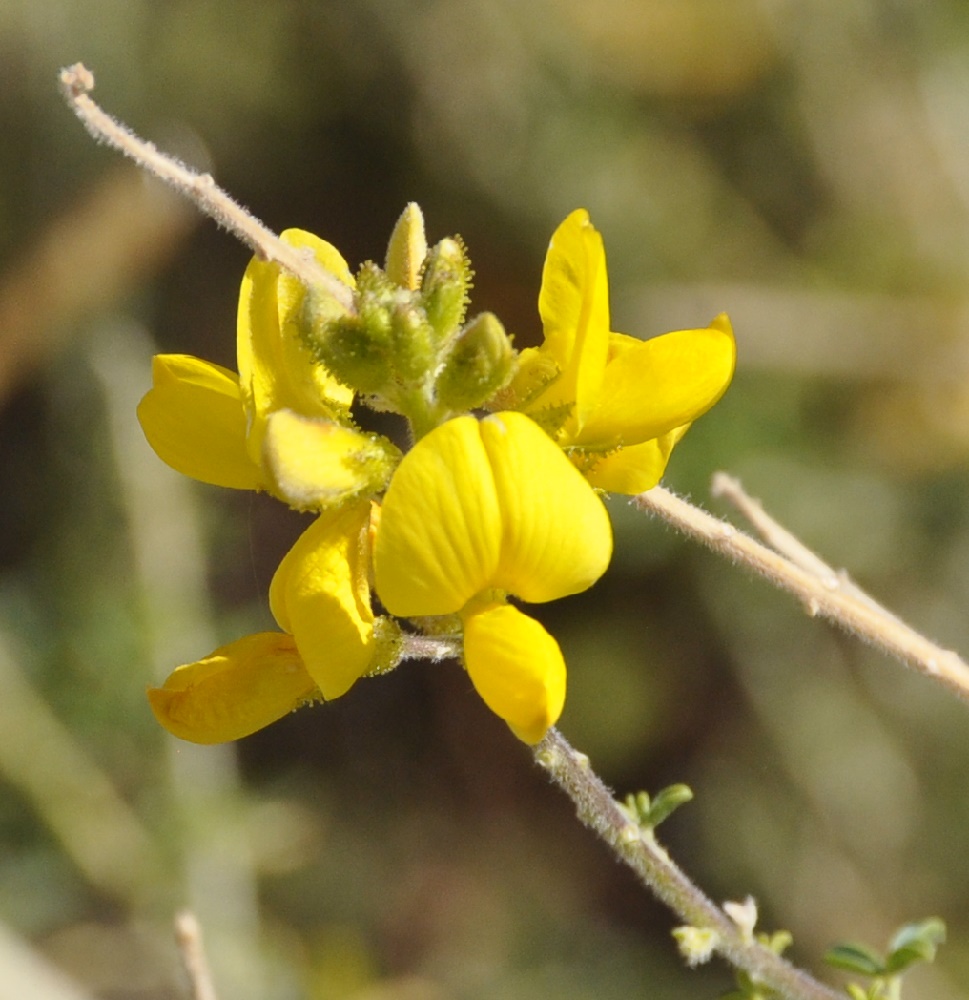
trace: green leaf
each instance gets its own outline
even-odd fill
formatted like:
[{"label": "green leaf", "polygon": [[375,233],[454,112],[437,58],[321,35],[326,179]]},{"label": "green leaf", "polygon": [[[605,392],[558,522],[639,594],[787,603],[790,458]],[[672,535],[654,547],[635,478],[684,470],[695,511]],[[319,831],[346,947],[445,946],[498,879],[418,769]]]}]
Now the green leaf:
[{"label": "green leaf", "polygon": [[932,962],[935,957],[938,945],[944,942],[946,937],[946,926],[940,918],[932,917],[916,923],[906,925],[900,929],[892,939],[886,965],[887,972],[895,974],[917,962]]},{"label": "green leaf", "polygon": [[841,944],[833,947],[825,954],[824,961],[830,966],[846,971],[866,976],[882,975],[885,971],[885,964],[883,959],[877,952],[863,945],[847,944]]},{"label": "green leaf", "polygon": [[655,827],[664,820],[681,805],[693,800],[693,793],[689,786],[682,784],[674,784],[663,789],[655,795],[652,802],[649,806],[646,821],[647,825]]}]

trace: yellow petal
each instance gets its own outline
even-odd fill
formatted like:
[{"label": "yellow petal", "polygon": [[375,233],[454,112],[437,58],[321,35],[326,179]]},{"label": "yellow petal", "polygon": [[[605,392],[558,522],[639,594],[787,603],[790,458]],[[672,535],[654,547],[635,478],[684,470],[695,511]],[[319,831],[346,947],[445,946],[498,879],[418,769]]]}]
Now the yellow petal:
[{"label": "yellow petal", "polygon": [[464,658],[467,671],[476,689],[490,709],[506,722],[518,738],[529,744],[538,743],[557,720],[564,705],[566,689],[566,666],[558,644],[540,624],[509,604],[494,604],[484,610],[466,615],[464,621]]},{"label": "yellow petal", "polygon": [[720,399],[731,381],[735,364],[735,343],[728,318],[721,314],[708,328],[676,331],[645,341],[617,334],[611,335],[609,360],[598,407],[571,442],[585,447],[631,445],[652,439],[691,422],[704,413]]},{"label": "yellow petal", "polygon": [[674,446],[690,427],[685,425],[650,441],[617,450],[605,456],[586,473],[586,478],[593,487],[609,492],[634,495],[650,489],[657,485],[662,477]]},{"label": "yellow petal", "polygon": [[138,417],[148,442],[163,461],[183,474],[209,484],[238,489],[263,489],[267,486],[260,467],[249,456],[246,446],[246,420],[237,376],[226,368],[186,355],[157,355],[152,362],[153,386],[138,405]]},{"label": "yellow petal", "polygon": [[270,606],[279,625],[293,635],[305,666],[326,699],[334,699],[345,693],[369,668],[374,653],[373,616],[369,597],[367,549],[370,503],[366,501],[322,514],[306,529],[279,565],[270,588]]},{"label": "yellow petal", "polygon": [[356,495],[382,489],[389,477],[399,453],[385,438],[332,422],[305,418],[289,410],[279,410],[269,415],[264,442],[265,466],[274,479],[274,492],[296,509],[321,509],[342,504]]},{"label": "yellow petal", "polygon": [[506,590],[531,602],[547,601],[587,589],[606,569],[611,553],[611,529],[604,506],[561,450],[524,414],[503,411],[479,423],[471,416],[455,418],[428,434],[408,453],[395,473],[383,503],[374,559],[377,591],[390,613],[403,616],[452,614],[458,611],[474,596],[488,589]]},{"label": "yellow petal", "polygon": [[608,287],[605,254],[601,236],[591,223],[586,210],[577,210],[569,215],[553,234],[546,257],[539,300],[539,308],[545,335],[543,348],[561,369],[561,377],[541,396],[540,405],[545,406],[574,403],[573,420],[576,430],[581,429],[598,400],[607,359],[609,332]]},{"label": "yellow petal", "polygon": [[216,650],[203,660],[178,667],[160,688],[149,689],[147,698],[159,723],[176,737],[196,743],[210,744],[239,739],[263,728],[287,714],[314,695],[317,686],[304,668],[291,636],[280,633],[261,633],[246,637]]},{"label": "yellow petal", "polygon": [[490,464],[475,418],[468,416],[452,419],[423,438],[407,453],[395,473],[382,505],[374,556],[376,588],[386,608],[394,615],[404,616],[452,614],[460,610],[471,597],[492,584],[500,560],[503,525]]},{"label": "yellow petal", "polygon": [[488,585],[514,594],[531,603],[545,602],[587,590],[606,570],[612,553],[611,525],[603,503],[561,450],[532,420],[520,413],[510,411],[488,416],[478,426],[491,469],[503,525],[500,563]]},{"label": "yellow petal", "polygon": [[[272,411],[287,408],[309,417],[331,419],[352,403],[352,391],[336,382],[323,366],[315,362],[299,336],[297,326],[305,290],[299,282],[274,263],[253,258],[246,271],[241,285],[237,321],[237,348],[240,382],[250,421],[249,452],[254,461],[260,461],[266,419]],[[353,285],[346,263],[330,244],[300,230],[288,230],[281,235],[285,242],[311,252],[320,264],[348,285]]]}]

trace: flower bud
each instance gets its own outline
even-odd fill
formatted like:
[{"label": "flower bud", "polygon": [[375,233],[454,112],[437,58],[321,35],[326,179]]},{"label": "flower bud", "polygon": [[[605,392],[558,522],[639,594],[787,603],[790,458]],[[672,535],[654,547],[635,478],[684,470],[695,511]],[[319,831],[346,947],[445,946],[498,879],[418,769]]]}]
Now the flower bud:
[{"label": "flower bud", "polygon": [[330,299],[312,289],[308,290],[304,300],[299,328],[302,338],[316,359],[326,367],[336,379],[357,391],[367,393],[379,392],[390,380],[392,373],[392,330],[391,311],[393,307],[395,288],[376,265],[369,264],[362,266],[358,279],[355,313],[332,315]]},{"label": "flower bud", "polygon": [[514,363],[514,351],[502,324],[493,313],[482,313],[473,319],[453,342],[437,380],[436,389],[439,403],[454,411],[466,411],[482,405],[510,379]]},{"label": "flower bud", "polygon": [[421,296],[428,320],[441,342],[448,339],[463,323],[468,303],[468,293],[471,287],[472,271],[462,243],[458,238],[446,238],[431,249],[427,256],[421,287]]},{"label": "flower bud", "polygon": [[420,285],[420,274],[427,252],[427,245],[422,212],[416,203],[411,202],[406,207],[397,222],[391,235],[386,256],[385,271],[388,278],[397,285],[411,291],[416,291]]},{"label": "flower bud", "polygon": [[413,302],[409,296],[407,301],[403,301],[390,313],[391,331],[391,364],[398,383],[407,386],[418,385],[424,381],[428,372],[437,366],[437,356],[434,333],[419,303]]}]

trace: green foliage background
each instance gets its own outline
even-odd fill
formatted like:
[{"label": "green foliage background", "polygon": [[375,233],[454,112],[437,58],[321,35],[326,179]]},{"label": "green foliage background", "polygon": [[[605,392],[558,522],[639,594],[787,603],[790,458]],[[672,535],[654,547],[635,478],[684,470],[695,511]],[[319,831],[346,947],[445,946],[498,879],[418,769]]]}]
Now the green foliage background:
[{"label": "green foliage background", "polygon": [[[231,750],[177,746],[153,724],[142,692],[175,665],[270,621],[265,594],[274,567],[303,522],[271,501],[183,483],[146,450],[133,419],[154,349],[193,353],[233,366],[236,292],[249,253],[90,142],[56,94],[56,69],[81,59],[97,74],[96,98],[138,131],[202,166],[271,227],[302,226],[330,239],[352,264],[378,257],[406,200],[423,205],[431,239],[460,232],[477,270],[474,308],[495,310],[524,346],[540,334],[535,304],[546,242],[569,210],[585,205],[607,241],[615,328],[644,337],[730,313],[738,335],[739,373],[725,400],[693,429],[675,454],[666,484],[709,506],[709,474],[728,468],[790,528],[920,630],[969,652],[969,127],[969,19],[959,0],[534,0],[0,0],[0,922],[0,996],[62,997],[53,984],[9,994],[29,943],[91,997],[156,1000],[178,995],[171,913],[189,903],[203,921],[224,999],[711,998],[730,986],[725,968],[682,969],[668,933],[673,922],[586,831],[454,665],[409,664],[329,705],[297,714]],[[561,728],[620,793],[685,780],[698,796],[661,829],[673,853],[718,900],[757,896],[765,926],[793,931],[795,961],[816,968],[827,944],[850,937],[880,946],[900,922],[938,913],[951,934],[936,966],[913,974],[906,998],[956,999],[969,981],[969,711],[923,681],[807,616],[794,603],[616,501],[617,551],[611,572],[587,595],[540,610],[570,660],[570,695]]]}]

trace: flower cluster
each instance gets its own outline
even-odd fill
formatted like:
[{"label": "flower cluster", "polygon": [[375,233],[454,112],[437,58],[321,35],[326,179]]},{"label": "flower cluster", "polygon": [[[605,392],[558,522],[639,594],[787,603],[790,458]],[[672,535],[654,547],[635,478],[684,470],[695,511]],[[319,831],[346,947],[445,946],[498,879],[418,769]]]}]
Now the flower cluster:
[{"label": "flower cluster", "polygon": [[[566,670],[560,647],[544,627],[508,599],[537,604],[586,590],[606,571],[612,552],[611,528],[599,491],[637,493],[658,483],[674,443],[723,394],[734,372],[734,343],[726,316],[706,328],[675,332],[644,341],[610,331],[605,257],[601,238],[581,209],[565,219],[550,242],[539,299],[544,342],[517,353],[499,320],[489,313],[466,318],[471,271],[461,240],[448,238],[428,249],[420,211],[411,204],[393,230],[384,267],[368,262],[354,276],[332,245],[296,229],[281,238],[314,259],[348,291],[306,287],[276,264],[253,259],[242,282],[237,325],[238,374],[194,357],[166,354],[153,359],[153,386],[139,405],[138,417],[154,451],[173,468],[206,483],[268,492],[314,518],[279,565],[270,587],[269,604],[280,630],[246,636],[178,669],[148,697],[158,719],[173,735],[204,744],[248,736],[306,702],[338,698],[360,678],[390,670],[407,654],[407,636],[416,632],[454,636],[471,682],[489,707],[526,743],[537,743],[558,718],[565,700]],[[362,404],[403,416],[414,444],[403,454],[388,438],[361,430],[353,418]]]}]

